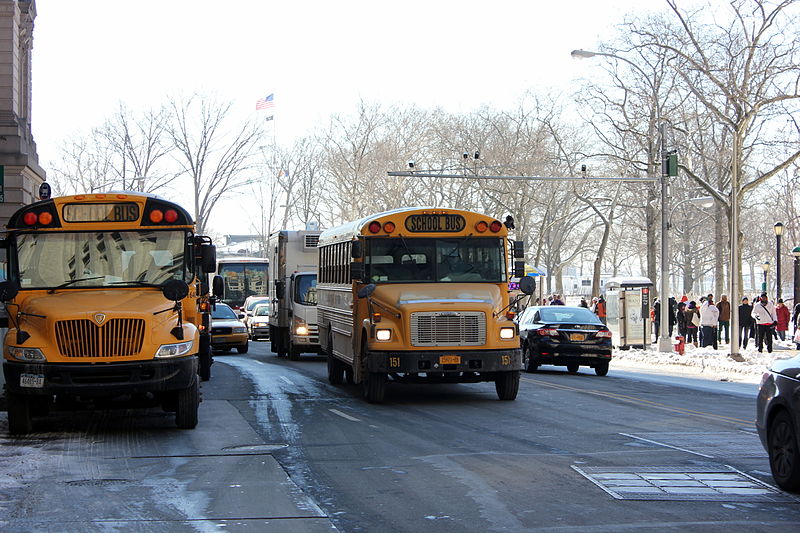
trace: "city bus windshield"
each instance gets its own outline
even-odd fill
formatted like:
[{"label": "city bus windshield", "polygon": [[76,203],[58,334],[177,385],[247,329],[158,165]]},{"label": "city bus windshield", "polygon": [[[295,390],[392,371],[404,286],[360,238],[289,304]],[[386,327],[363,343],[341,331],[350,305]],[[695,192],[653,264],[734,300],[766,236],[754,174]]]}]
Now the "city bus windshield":
[{"label": "city bus windshield", "polygon": [[170,279],[190,281],[185,258],[187,235],[185,231],[109,231],[105,232],[57,232],[21,233],[16,236],[16,251],[20,289],[67,287],[77,288],[86,287],[138,285],[159,285]]},{"label": "city bus windshield", "polygon": [[399,237],[367,239],[367,253],[365,259],[366,275],[372,283],[392,282],[404,283],[423,282],[478,282],[501,283],[506,281],[506,270],[503,241],[501,238],[467,236],[459,238],[407,238]]}]

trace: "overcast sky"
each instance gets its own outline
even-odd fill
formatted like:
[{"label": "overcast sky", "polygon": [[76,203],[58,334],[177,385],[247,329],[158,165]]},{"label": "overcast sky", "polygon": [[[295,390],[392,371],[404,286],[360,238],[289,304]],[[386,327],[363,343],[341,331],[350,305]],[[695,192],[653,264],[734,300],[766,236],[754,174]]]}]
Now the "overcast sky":
[{"label": "overcast sky", "polygon": [[[190,0],[36,0],[33,60],[33,131],[44,170],[57,159],[59,146],[71,135],[88,131],[114,113],[120,101],[133,110],[164,104],[167,94],[200,92],[231,101],[242,116],[256,115],[255,100],[274,92],[278,143],[285,143],[307,132],[334,113],[351,113],[359,100],[433,108],[439,106],[451,111],[468,113],[486,104],[498,109],[512,108],[527,90],[564,89],[592,68],[591,61],[573,61],[568,53],[575,48],[594,49],[615,32],[613,26],[623,21],[627,13],[665,8],[664,0],[471,1],[467,0],[348,1]],[[249,233],[244,223],[222,222],[219,212],[214,218],[222,233]]]}]

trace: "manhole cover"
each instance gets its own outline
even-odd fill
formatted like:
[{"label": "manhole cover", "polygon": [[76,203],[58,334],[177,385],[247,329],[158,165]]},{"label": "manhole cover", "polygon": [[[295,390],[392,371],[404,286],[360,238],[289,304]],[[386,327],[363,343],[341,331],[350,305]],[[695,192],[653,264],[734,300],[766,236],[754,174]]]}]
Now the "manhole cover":
[{"label": "manhole cover", "polygon": [[642,467],[578,467],[573,464],[572,468],[618,500],[699,501],[800,503],[798,499],[771,486],[730,467],[684,467],[680,466]]},{"label": "manhole cover", "polygon": [[732,458],[749,457],[766,458],[767,454],[762,445],[757,434],[743,431],[734,432],[691,433],[681,432],[662,432],[627,434],[620,433],[624,436],[708,458]]},{"label": "manhole cover", "polygon": [[288,444],[283,444],[280,443],[276,444],[241,445],[222,448],[223,451],[231,453],[257,454],[264,453],[270,453],[274,451],[288,447]]}]

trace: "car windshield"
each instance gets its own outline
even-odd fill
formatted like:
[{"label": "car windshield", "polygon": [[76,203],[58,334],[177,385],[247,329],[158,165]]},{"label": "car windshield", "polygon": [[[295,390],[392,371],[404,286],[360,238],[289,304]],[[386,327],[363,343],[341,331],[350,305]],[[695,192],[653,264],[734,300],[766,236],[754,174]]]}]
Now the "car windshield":
[{"label": "car windshield", "polygon": [[269,301],[267,297],[262,299],[256,299],[251,301],[247,304],[246,309],[248,311],[252,311],[257,305],[262,304],[263,304]]},{"label": "car windshield", "polygon": [[587,309],[583,308],[569,308],[561,306],[552,306],[539,309],[540,322],[555,323],[580,323],[603,324],[594,313]]},{"label": "car windshield", "polygon": [[368,251],[365,261],[367,276],[373,283],[392,282],[408,283],[413,282],[480,282],[501,283],[505,281],[506,268],[503,241],[500,237],[475,237],[470,236],[458,238],[406,238],[400,237],[367,239]]},{"label": "car windshield", "polygon": [[127,283],[159,285],[170,279],[190,281],[188,269],[184,259],[188,235],[183,231],[138,231],[21,233],[16,238],[16,251],[20,289],[52,288],[67,285],[72,288],[107,286],[123,286]]},{"label": "car windshield", "polygon": [[261,304],[263,305],[259,305],[255,308],[254,315],[255,316],[269,316],[269,305],[267,305]]},{"label": "car windshield", "polygon": [[317,278],[316,274],[304,274],[295,276],[295,302],[305,305],[317,305],[317,293],[316,288]]},{"label": "car windshield", "polygon": [[234,311],[228,306],[224,304],[217,304],[212,310],[212,318],[215,319],[234,320],[238,320],[238,317]]}]

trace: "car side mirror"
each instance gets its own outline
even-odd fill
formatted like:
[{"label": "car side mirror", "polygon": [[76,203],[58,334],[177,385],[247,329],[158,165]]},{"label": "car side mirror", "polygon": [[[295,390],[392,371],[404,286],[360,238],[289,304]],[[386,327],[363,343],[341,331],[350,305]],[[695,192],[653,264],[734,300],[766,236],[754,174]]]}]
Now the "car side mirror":
[{"label": "car side mirror", "polygon": [[238,315],[238,319],[240,320],[244,319],[246,315],[243,313],[239,313]]}]

